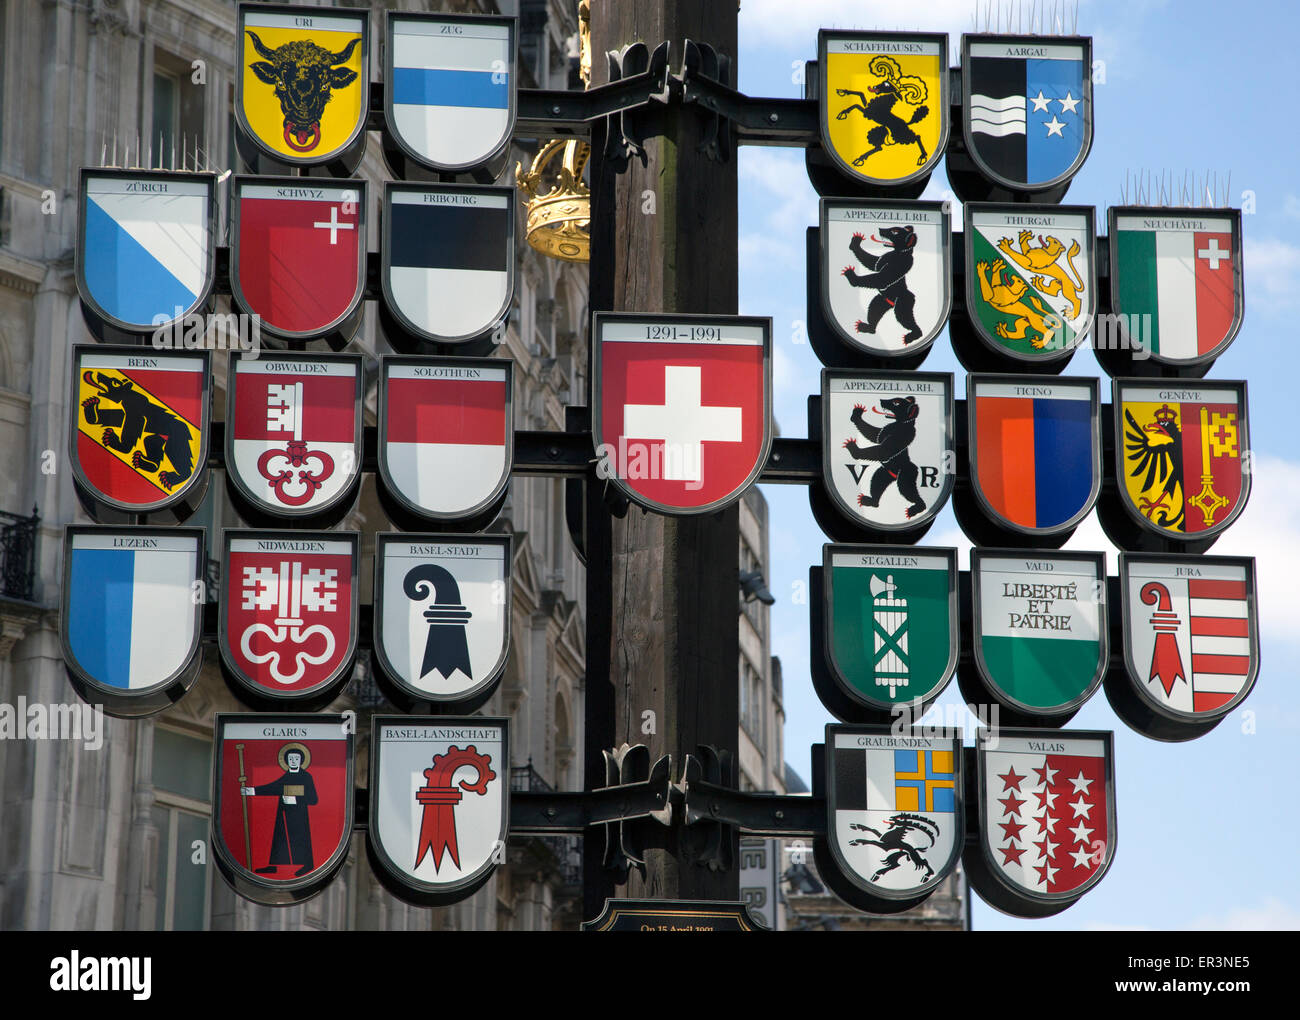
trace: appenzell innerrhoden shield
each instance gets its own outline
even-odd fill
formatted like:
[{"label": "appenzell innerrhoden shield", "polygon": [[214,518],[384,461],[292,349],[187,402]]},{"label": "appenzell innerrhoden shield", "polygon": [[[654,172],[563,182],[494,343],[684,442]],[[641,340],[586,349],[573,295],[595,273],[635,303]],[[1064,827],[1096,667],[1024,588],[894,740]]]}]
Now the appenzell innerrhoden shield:
[{"label": "appenzell innerrhoden shield", "polygon": [[733,316],[645,315],[600,313],[595,316],[596,395],[593,431],[601,476],[611,479],[630,499],[649,509],[673,515],[710,512],[732,504],[758,478],[771,446],[771,319]]}]

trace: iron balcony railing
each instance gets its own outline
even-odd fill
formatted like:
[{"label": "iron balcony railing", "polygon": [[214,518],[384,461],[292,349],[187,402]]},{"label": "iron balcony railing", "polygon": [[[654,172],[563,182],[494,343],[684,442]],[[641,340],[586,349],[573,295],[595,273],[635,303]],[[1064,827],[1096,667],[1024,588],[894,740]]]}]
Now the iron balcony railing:
[{"label": "iron balcony railing", "polygon": [[35,585],[35,549],[39,517],[35,505],[30,516],[22,516],[0,510],[0,593],[9,598],[30,602],[34,601]]}]

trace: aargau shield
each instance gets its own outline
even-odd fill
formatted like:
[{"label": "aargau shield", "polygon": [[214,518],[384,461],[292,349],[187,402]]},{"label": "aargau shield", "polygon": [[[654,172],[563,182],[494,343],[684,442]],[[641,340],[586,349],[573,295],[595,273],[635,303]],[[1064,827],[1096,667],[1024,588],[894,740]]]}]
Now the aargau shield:
[{"label": "aargau shield", "polygon": [[283,905],[305,900],[327,886],[347,859],[353,823],[354,785],[354,725],[343,715],[220,714],[216,715],[214,741],[212,843],[219,872],[241,896],[262,904]]},{"label": "aargau shield", "polygon": [[376,716],[372,723],[369,824],[366,843],[374,871],[395,896],[424,905],[441,905],[465,898],[484,884],[504,857],[509,816],[510,765],[507,718]]}]

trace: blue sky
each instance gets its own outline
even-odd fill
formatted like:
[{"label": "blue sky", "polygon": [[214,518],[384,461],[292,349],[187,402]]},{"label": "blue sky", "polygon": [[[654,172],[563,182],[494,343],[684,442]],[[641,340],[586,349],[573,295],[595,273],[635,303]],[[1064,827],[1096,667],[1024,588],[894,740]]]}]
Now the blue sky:
[{"label": "blue sky", "polygon": [[[1072,719],[1071,728],[1115,730],[1118,837],[1115,858],[1106,878],[1072,908],[1048,920],[1020,922],[974,900],[975,928],[1158,929],[1300,929],[1300,869],[1295,865],[1300,823],[1294,776],[1296,747],[1300,745],[1300,699],[1294,664],[1300,657],[1294,578],[1300,573],[1300,450],[1290,445],[1297,431],[1293,414],[1295,315],[1300,308],[1300,188],[1292,163],[1298,149],[1280,102],[1293,91],[1293,70],[1277,40],[1296,36],[1300,11],[1283,3],[1238,3],[1227,19],[1219,2],[1082,1],[1078,9],[1078,32],[1094,37],[1094,57],[1105,62],[1106,81],[1096,87],[1093,149],[1064,201],[1095,205],[1101,231],[1107,206],[1120,204],[1126,173],[1217,175],[1221,189],[1231,177],[1231,206],[1255,208],[1244,217],[1246,315],[1242,332],[1210,372],[1210,378],[1248,380],[1251,435],[1256,462],[1250,504],[1211,552],[1258,557],[1262,668],[1253,695],[1208,736],[1178,746],[1158,743],[1132,732],[1115,716],[1101,691]],[[809,346],[796,342],[804,312],[804,229],[816,222],[817,200],[796,149],[748,148],[740,150],[740,312],[773,317],[776,416],[784,435],[805,436],[805,397],[818,391],[820,366]],[[908,6],[859,0],[743,0],[740,16],[739,88],[750,95],[799,96],[796,69],[815,56],[818,27],[947,31],[956,54],[961,33],[975,28],[973,0],[936,0]],[[798,595],[825,539],[811,516],[804,487],[768,485],[763,488],[771,506],[773,649],[784,665],[787,760],[808,779],[808,748],[832,719],[815,697],[808,678],[808,612]],[[1119,563],[1093,515],[1086,520],[1066,548],[1105,549],[1111,575]],[[970,544],[946,508],[923,543],[967,550]],[[922,369],[953,372],[962,398],[965,372],[953,355],[944,331]],[[1070,361],[1066,374],[1099,376],[1108,402],[1109,380],[1087,349]],[[923,198],[953,198],[941,163]],[[939,704],[961,704],[955,682]]]}]

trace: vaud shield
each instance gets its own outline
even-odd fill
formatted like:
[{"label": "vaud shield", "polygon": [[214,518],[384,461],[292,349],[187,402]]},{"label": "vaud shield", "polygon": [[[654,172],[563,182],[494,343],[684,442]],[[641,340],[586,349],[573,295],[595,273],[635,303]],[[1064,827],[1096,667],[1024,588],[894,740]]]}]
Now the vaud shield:
[{"label": "vaud shield", "polygon": [[945,150],[949,128],[948,63],[948,36],[943,34],[843,31],[822,29],[819,33],[819,81],[821,145],[834,164],[852,180],[879,185],[904,184],[927,176]]},{"label": "vaud shield", "polygon": [[184,332],[185,318],[208,309],[213,285],[217,206],[214,175],[209,173],[175,172],[83,168],[80,177],[80,215],[76,251],[76,278],[86,324],[99,340],[114,341],[149,337],[170,338]]},{"label": "vaud shield", "polygon": [[640,506],[667,514],[709,513],[734,503],[759,476],[771,446],[771,319],[734,316],[636,315],[597,312],[594,323],[595,399],[593,430],[599,473]]},{"label": "vaud shield", "polygon": [[286,353],[248,359],[235,352],[230,361],[226,423],[226,474],[228,485],[246,517],[308,520],[347,510],[355,498],[361,470],[363,367],[360,355],[313,355]]},{"label": "vaud shield", "polygon": [[174,705],[197,678],[202,659],[200,651],[205,565],[203,529],[142,527],[116,528],[71,525],[65,530],[61,632],[64,658],[70,680],[80,696],[89,703],[102,705],[109,714],[125,717],[146,716]]},{"label": "vaud shield", "polygon": [[353,823],[354,787],[354,720],[344,715],[219,714],[215,720],[212,805],[212,840],[215,861],[223,877],[241,896],[262,904],[283,905],[307,899],[326,887],[347,859]]},{"label": "vaud shield", "polygon": [[374,872],[396,897],[424,905],[442,905],[464,899],[482,886],[503,860],[509,819],[510,766],[507,718],[376,716],[372,722],[369,823],[366,843]]},{"label": "vaud shield", "polygon": [[380,534],[376,540],[374,594],[374,660],[379,676],[390,685],[397,704],[425,702],[474,708],[494,691],[505,664],[509,646],[512,540],[510,536],[459,536]]},{"label": "vaud shield", "polygon": [[241,530],[224,531],[219,624],[219,644],[223,671],[235,694],[253,705],[291,705],[312,708],[328,703],[351,677],[357,644],[358,598],[358,536],[356,532],[281,532]]}]

